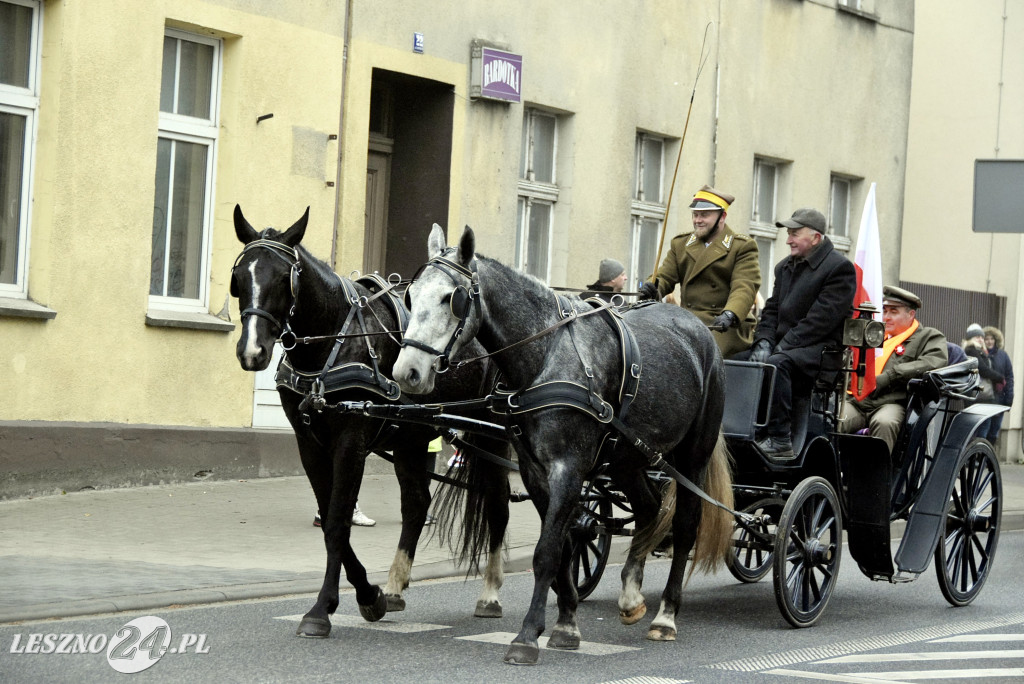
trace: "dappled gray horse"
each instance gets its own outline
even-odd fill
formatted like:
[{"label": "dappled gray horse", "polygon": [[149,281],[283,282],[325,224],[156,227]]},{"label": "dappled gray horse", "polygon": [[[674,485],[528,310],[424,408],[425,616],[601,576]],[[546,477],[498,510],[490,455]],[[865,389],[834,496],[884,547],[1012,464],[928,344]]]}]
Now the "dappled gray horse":
[{"label": "dappled gray horse", "polygon": [[[341,567],[355,590],[360,612],[366,620],[378,620],[388,611],[402,610],[416,548],[430,505],[427,443],[438,435],[434,428],[408,424],[398,425],[352,413],[343,413],[332,407],[343,401],[396,401],[400,392],[389,376],[399,348],[401,304],[381,287],[374,293],[363,280],[341,278],[300,244],[307,225],[308,211],[284,233],[269,229],[257,234],[236,204],[234,221],[237,238],[245,245],[231,272],[231,294],[238,298],[242,322],[236,353],[243,370],[260,371],[269,365],[274,343],[280,337],[287,338],[285,355],[276,377],[283,408],[296,435],[301,460],[320,510],[328,565],[317,602],[303,618],[297,633],[306,637],[327,637],[331,630],[329,616],[337,610]],[[502,547],[509,514],[509,487],[506,469],[483,459],[472,459],[453,476],[464,485],[464,497],[447,495],[437,510],[441,538],[460,546],[455,552],[475,570],[479,556],[489,552],[476,616],[499,617],[502,609],[497,594],[503,580]],[[350,542],[350,521],[364,471],[365,459],[370,451],[391,451],[401,494],[402,531],[384,591],[371,583]],[[487,391],[485,369],[476,365],[445,376],[429,399],[441,401],[476,397]],[[504,442],[475,437],[484,448],[499,454],[506,446]],[[465,512],[460,516],[454,508],[465,498]]]},{"label": "dappled gray horse", "polygon": [[[435,224],[427,245],[431,260],[410,289],[412,319],[393,376],[405,392],[420,394],[433,391],[437,371],[461,366],[449,357],[476,338],[499,365],[511,394],[508,405],[526,402],[552,386],[575,396],[510,416],[521,468],[522,478],[541,517],[542,528],[534,556],[535,587],[529,610],[504,659],[513,664],[536,664],[539,655],[538,638],[545,628],[544,614],[547,592],[554,585],[559,614],[548,646],[571,649],[579,647],[580,635],[576,620],[577,594],[570,572],[569,532],[584,480],[595,466],[601,446],[611,432],[608,411],[622,413],[625,362],[623,348],[604,310],[590,316],[591,305],[575,297],[560,299],[540,281],[476,253],[473,231],[467,227],[457,248],[447,248],[443,230]],[[630,310],[623,316],[639,345],[642,378],[615,447],[601,452],[609,462],[607,472],[632,504],[638,530],[622,572],[623,587],[619,600],[620,617],[627,625],[639,621],[646,611],[641,589],[645,556],[660,538],[654,529],[660,506],[647,471],[650,457],[634,447],[637,439],[720,502],[732,506],[732,495],[727,452],[720,430],[724,399],[722,362],[710,332],[695,316],[677,307],[659,304]],[[696,543],[695,562],[706,570],[718,565],[729,550],[733,519],[681,487],[674,506],[666,506],[662,519],[674,535],[675,552],[659,612],[649,630],[648,639],[674,640],[687,556]]]}]

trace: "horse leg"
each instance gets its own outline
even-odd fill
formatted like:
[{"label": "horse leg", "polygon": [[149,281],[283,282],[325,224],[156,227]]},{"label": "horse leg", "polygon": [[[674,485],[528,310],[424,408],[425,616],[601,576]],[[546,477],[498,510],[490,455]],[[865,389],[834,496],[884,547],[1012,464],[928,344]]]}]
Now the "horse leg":
[{"label": "horse leg", "polygon": [[364,567],[359,562],[351,546],[350,533],[351,517],[361,480],[365,455],[360,458],[349,458],[345,455],[353,450],[350,445],[337,445],[333,459],[324,458],[322,450],[302,449],[303,439],[299,438],[303,464],[315,493],[322,516],[322,526],[327,554],[327,563],[324,580],[315,604],[303,617],[297,630],[299,637],[326,638],[331,630],[330,615],[336,611],[339,601],[339,586],[341,567],[345,567],[347,580],[354,587],[361,614],[368,620],[377,620],[384,615],[386,603],[380,588],[369,584]]},{"label": "horse leg", "polygon": [[[504,542],[509,520],[509,509],[510,487],[507,469],[498,465],[478,459],[472,465],[478,469],[477,475],[471,482],[471,486],[482,493],[487,542],[488,559],[483,575],[483,586],[476,603],[474,616],[484,618],[500,618],[504,614],[498,593],[504,582]],[[494,453],[502,453],[507,446],[503,441],[476,438],[482,447]],[[475,496],[472,491],[466,501],[467,509],[474,506]],[[466,519],[468,526],[471,515],[467,513]]]},{"label": "horse leg", "polygon": [[582,485],[582,476],[560,465],[556,465],[551,470],[543,490],[534,486],[529,489],[543,521],[539,539],[533,556],[534,588],[531,603],[521,629],[505,654],[504,662],[511,664],[536,664],[539,659],[539,637],[545,629],[545,612],[547,595],[557,575],[561,585],[569,585],[559,592],[559,622],[566,633],[574,629],[577,595],[569,577],[566,549],[568,530]]},{"label": "horse leg", "polygon": [[634,535],[621,574],[621,589],[618,601],[620,623],[627,625],[633,625],[645,616],[647,609],[642,589],[647,554],[642,539],[642,531],[648,529],[653,525],[658,513],[659,498],[645,472],[632,471],[615,474],[615,483],[631,503],[635,517],[635,529],[639,534]]},{"label": "horse leg", "polygon": [[548,643],[548,647],[569,650],[574,650],[579,648],[581,637],[576,618],[576,612],[578,605],[578,595],[571,571],[572,551],[573,547],[570,539],[564,541],[562,557],[554,584],[557,598],[558,610],[558,618]]},{"label": "horse leg", "polygon": [[430,503],[429,478],[426,460],[434,455],[427,452],[426,443],[417,441],[414,446],[394,450],[394,466],[400,487],[402,523],[400,537],[393,562],[390,568],[387,583],[384,591],[388,612],[404,611],[406,604],[402,591],[408,587],[417,544],[422,533]]},{"label": "horse leg", "polygon": [[677,499],[672,529],[673,529],[674,548],[669,575],[662,597],[658,614],[652,622],[647,635],[648,639],[658,641],[675,641],[677,633],[675,620],[681,602],[682,588],[688,556],[695,542],[702,512],[700,498],[680,486],[677,491]]}]

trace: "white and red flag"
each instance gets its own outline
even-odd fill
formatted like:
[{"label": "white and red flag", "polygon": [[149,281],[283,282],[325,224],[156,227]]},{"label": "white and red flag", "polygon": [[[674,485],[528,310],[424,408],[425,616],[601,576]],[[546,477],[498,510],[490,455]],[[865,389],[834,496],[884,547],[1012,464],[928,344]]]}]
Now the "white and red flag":
[{"label": "white and red flag", "polygon": [[[881,311],[883,283],[878,221],[875,194],[876,183],[872,183],[866,198],[862,214],[854,261],[857,280],[857,288],[853,302],[854,307],[869,301]],[[864,361],[865,372],[863,378],[857,377],[850,392],[858,399],[862,399],[875,389],[875,349],[867,349]],[[854,349],[854,369],[859,367],[859,350]]]}]

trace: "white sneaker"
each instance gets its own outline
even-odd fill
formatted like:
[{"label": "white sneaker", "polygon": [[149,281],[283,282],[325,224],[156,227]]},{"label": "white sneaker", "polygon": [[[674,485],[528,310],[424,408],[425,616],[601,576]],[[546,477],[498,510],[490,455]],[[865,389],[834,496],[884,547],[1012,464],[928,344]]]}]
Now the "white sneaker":
[{"label": "white sneaker", "polygon": [[353,512],[352,519],[351,521],[353,525],[370,527],[375,525],[376,521],[368,517],[362,512],[357,504]]}]

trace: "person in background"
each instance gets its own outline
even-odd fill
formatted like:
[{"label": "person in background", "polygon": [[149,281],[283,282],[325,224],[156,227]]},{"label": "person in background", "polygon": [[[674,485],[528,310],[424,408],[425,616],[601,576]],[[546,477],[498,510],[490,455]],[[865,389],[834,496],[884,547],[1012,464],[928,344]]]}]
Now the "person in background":
[{"label": "person in background", "polygon": [[645,299],[659,299],[671,293],[678,283],[680,294],[677,303],[693,313],[714,331],[714,337],[724,359],[750,348],[757,319],[751,313],[761,281],[756,241],[744,234],[734,232],[725,222],[728,209],[734,200],[733,196],[705,185],[695,195],[690,205],[693,230],[674,237],[669,251],[653,280],[640,286]]},{"label": "person in background", "polygon": [[[1003,376],[1005,382],[995,387],[995,402],[1004,406],[1012,406],[1014,397],[1014,381],[1012,363],[1004,348],[1004,337],[1001,331],[993,326],[986,326],[983,330],[985,343],[992,366],[995,371]],[[990,419],[982,429],[987,434],[983,434],[991,443],[995,444],[1002,425],[1004,413]]]},{"label": "person in background", "polygon": [[587,292],[582,293],[581,297],[586,298],[595,296],[610,302],[615,293],[621,292],[627,279],[623,263],[611,258],[606,258],[600,262],[598,280],[594,283],[587,286]]},{"label": "person in background", "polygon": [[984,403],[994,403],[996,399],[996,387],[1004,382],[1005,378],[993,368],[985,342],[983,329],[978,323],[972,323],[967,329],[962,345],[966,354],[977,359],[978,363],[978,371],[982,381],[982,389],[978,396],[976,401]]},{"label": "person in background", "polygon": [[904,419],[907,399],[907,384],[912,379],[921,377],[924,373],[948,365],[949,349],[946,338],[939,330],[921,325],[915,316],[922,303],[921,298],[909,291],[895,286],[884,286],[883,291],[883,321],[885,325],[885,340],[875,357],[876,389],[860,401],[848,397],[845,401],[839,426],[839,432],[852,433],[868,427],[871,435],[884,440],[891,454]]},{"label": "person in background", "polygon": [[[369,518],[366,514],[362,512],[357,501],[354,508],[351,523],[353,525],[370,527],[375,526],[376,522],[374,519]],[[319,510],[315,515],[313,523],[315,527],[322,527],[322,519]]]}]

